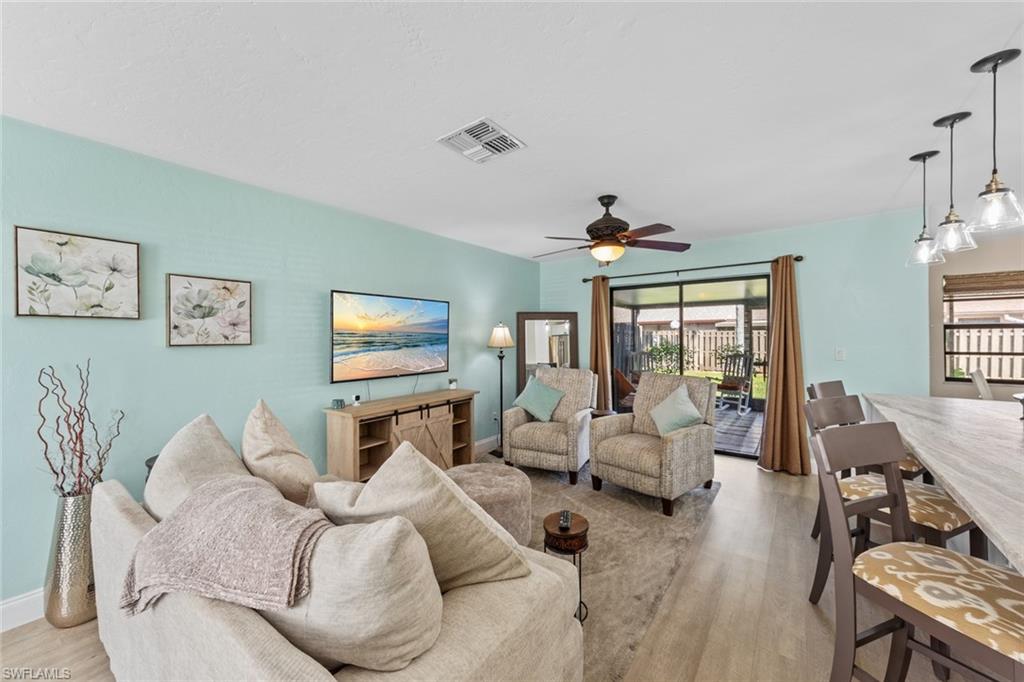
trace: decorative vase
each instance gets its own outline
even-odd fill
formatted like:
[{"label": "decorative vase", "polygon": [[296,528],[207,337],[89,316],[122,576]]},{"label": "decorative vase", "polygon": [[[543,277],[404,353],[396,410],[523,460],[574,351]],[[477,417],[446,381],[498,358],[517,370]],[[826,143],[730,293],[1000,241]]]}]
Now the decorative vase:
[{"label": "decorative vase", "polygon": [[91,494],[59,498],[44,588],[44,616],[51,625],[60,628],[72,627],[96,618],[95,590],[91,550],[90,532],[91,512]]}]

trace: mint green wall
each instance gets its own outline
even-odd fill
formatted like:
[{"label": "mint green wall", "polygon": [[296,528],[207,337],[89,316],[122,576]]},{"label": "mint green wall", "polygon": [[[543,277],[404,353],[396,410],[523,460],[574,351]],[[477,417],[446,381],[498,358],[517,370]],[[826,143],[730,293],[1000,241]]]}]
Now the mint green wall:
[{"label": "mint green wall", "polygon": [[[696,243],[683,255],[631,250],[610,268],[600,269],[590,257],[541,264],[541,304],[544,311],[580,310],[580,341],[585,361],[589,360],[590,314],[590,285],[581,284],[581,278],[598,274],[615,275],[770,259],[788,253],[805,255],[805,260],[797,265],[798,296],[806,381],[842,378],[852,392],[897,392],[928,395],[928,343],[927,268],[905,268],[904,263],[919,224],[917,212],[911,210]],[[681,274],[680,279],[696,279],[768,272],[768,265]],[[676,281],[674,274],[614,281],[610,285]],[[846,348],[847,361],[834,361],[835,346]]]},{"label": "mint green wall", "polygon": [[[267,400],[322,472],[325,452],[322,408],[334,397],[367,396],[366,383],[329,385],[329,289],[336,288],[451,300],[451,373],[421,376],[418,391],[446,388],[448,376],[458,377],[461,386],[481,389],[476,412],[477,439],[497,432],[490,415],[498,409],[496,357],[485,346],[491,328],[499,319],[514,323],[515,312],[539,307],[537,264],[415,230],[270,192],[5,118],[2,122],[2,235],[2,463],[2,599],[39,588],[44,571],[55,505],[35,434],[36,372],[49,363],[68,377],[77,363],[93,358],[93,412],[100,416],[122,407],[128,415],[107,472],[140,496],[144,477],[144,459],[157,452],[177,428],[202,412],[209,412],[237,447],[246,415],[260,397]],[[13,224],[51,228],[141,242],[142,321],[14,318]],[[166,348],[165,343],[165,275],[168,271],[253,280],[254,346],[232,348]],[[372,381],[373,398],[412,392],[414,377]],[[506,371],[505,400],[512,398],[515,376]],[[515,367],[512,352],[505,368]]]}]

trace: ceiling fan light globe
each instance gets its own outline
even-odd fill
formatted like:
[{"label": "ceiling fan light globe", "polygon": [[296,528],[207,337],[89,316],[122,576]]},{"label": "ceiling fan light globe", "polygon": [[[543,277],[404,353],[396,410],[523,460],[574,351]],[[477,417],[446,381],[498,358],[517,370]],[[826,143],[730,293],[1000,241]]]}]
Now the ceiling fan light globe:
[{"label": "ceiling fan light globe", "polygon": [[625,251],[625,246],[616,240],[603,240],[595,243],[590,247],[590,252],[593,257],[600,262],[609,263],[614,261],[621,257]]},{"label": "ceiling fan light globe", "polygon": [[1012,189],[1002,185],[993,187],[991,182],[983,192],[979,194],[975,204],[971,222],[967,228],[969,232],[984,232],[1001,230],[1024,226],[1024,210]]},{"label": "ceiling fan light globe", "polygon": [[952,213],[940,224],[935,239],[942,251],[950,253],[975,249],[977,245],[966,227],[965,223]]}]

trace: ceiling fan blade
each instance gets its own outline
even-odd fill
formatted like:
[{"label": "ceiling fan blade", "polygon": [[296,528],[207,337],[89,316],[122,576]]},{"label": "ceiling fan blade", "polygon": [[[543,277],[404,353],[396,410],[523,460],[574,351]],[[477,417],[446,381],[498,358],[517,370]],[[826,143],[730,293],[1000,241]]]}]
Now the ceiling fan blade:
[{"label": "ceiling fan blade", "polygon": [[576,250],[588,249],[590,248],[589,244],[585,246],[573,247],[545,253],[534,256],[531,258],[539,258],[543,257]]},{"label": "ceiling fan blade", "polygon": [[659,223],[655,223],[628,231],[620,235],[620,238],[639,238],[672,232],[675,230],[671,226]]},{"label": "ceiling fan blade", "polygon": [[687,243],[669,242],[663,241],[639,239],[640,240],[631,240],[626,243],[627,246],[632,247],[678,252],[684,252],[690,249],[691,245]]},{"label": "ceiling fan blade", "polygon": [[545,239],[560,240],[581,241],[585,241],[590,242],[590,239],[580,238],[565,237],[555,236],[546,236]]}]

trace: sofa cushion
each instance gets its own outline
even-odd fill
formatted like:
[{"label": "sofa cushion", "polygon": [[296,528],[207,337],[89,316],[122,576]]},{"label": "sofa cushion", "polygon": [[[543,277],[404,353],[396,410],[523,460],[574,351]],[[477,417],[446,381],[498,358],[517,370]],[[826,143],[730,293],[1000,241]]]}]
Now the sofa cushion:
[{"label": "sofa cushion", "polygon": [[520,577],[531,571],[516,540],[462,490],[439,468],[428,460],[408,442],[403,442],[364,486],[348,482],[314,483],[315,495],[320,507],[331,520],[338,524],[365,523],[401,515],[411,521],[426,542],[436,578],[443,593],[460,586]]},{"label": "sofa cushion", "polygon": [[703,422],[703,416],[690,399],[688,393],[687,386],[683,384],[673,391],[660,403],[650,410],[650,415],[660,435],[664,436],[677,429],[695,425]]},{"label": "sofa cushion", "polygon": [[400,516],[367,524],[354,524],[332,528],[323,534],[315,546],[310,565],[310,592],[292,607],[282,610],[261,610],[261,614],[294,645],[329,669],[345,664],[381,671],[400,670],[433,645],[441,629],[442,597],[433,573],[426,545],[410,521]]},{"label": "sofa cushion", "polygon": [[524,424],[511,431],[510,447],[564,455],[568,450],[568,433],[566,424],[558,422],[544,422],[536,421]]},{"label": "sofa cushion", "polygon": [[523,409],[536,419],[545,422],[551,421],[555,409],[565,394],[561,391],[548,386],[534,377],[530,377],[522,392],[514,401],[514,405]]},{"label": "sofa cushion", "polygon": [[[435,645],[405,669],[388,675],[389,682],[414,682],[450,680],[464,680],[534,682],[582,679],[582,664],[569,675],[564,672],[563,663],[581,648],[580,636],[581,630],[573,615],[579,600],[576,570],[570,561],[525,548],[524,553],[532,570],[528,576],[500,582],[465,586],[445,593],[441,633]],[[336,673],[336,680],[354,682],[372,682],[381,676],[349,665]]]},{"label": "sofa cushion", "polygon": [[545,385],[561,391],[564,395],[558,403],[551,416],[551,420],[564,423],[568,423],[573,417],[578,412],[592,406],[596,379],[594,373],[587,369],[541,367],[536,370],[536,378]]},{"label": "sofa cushion", "polygon": [[636,433],[610,437],[598,444],[595,458],[603,465],[607,465],[652,477],[660,477],[663,446],[663,440],[659,437]]},{"label": "sofa cushion", "polygon": [[159,520],[168,515],[197,488],[207,481],[226,475],[249,475],[248,471],[210,416],[203,414],[179,430],[162,449],[152,469],[143,494],[146,508],[153,517]]},{"label": "sofa cushion", "polygon": [[247,418],[242,436],[241,453],[243,461],[252,474],[270,482],[289,500],[298,504],[304,504],[309,494],[309,488],[317,477],[317,471],[311,460],[302,452],[284,425],[271,411],[261,398]]}]

